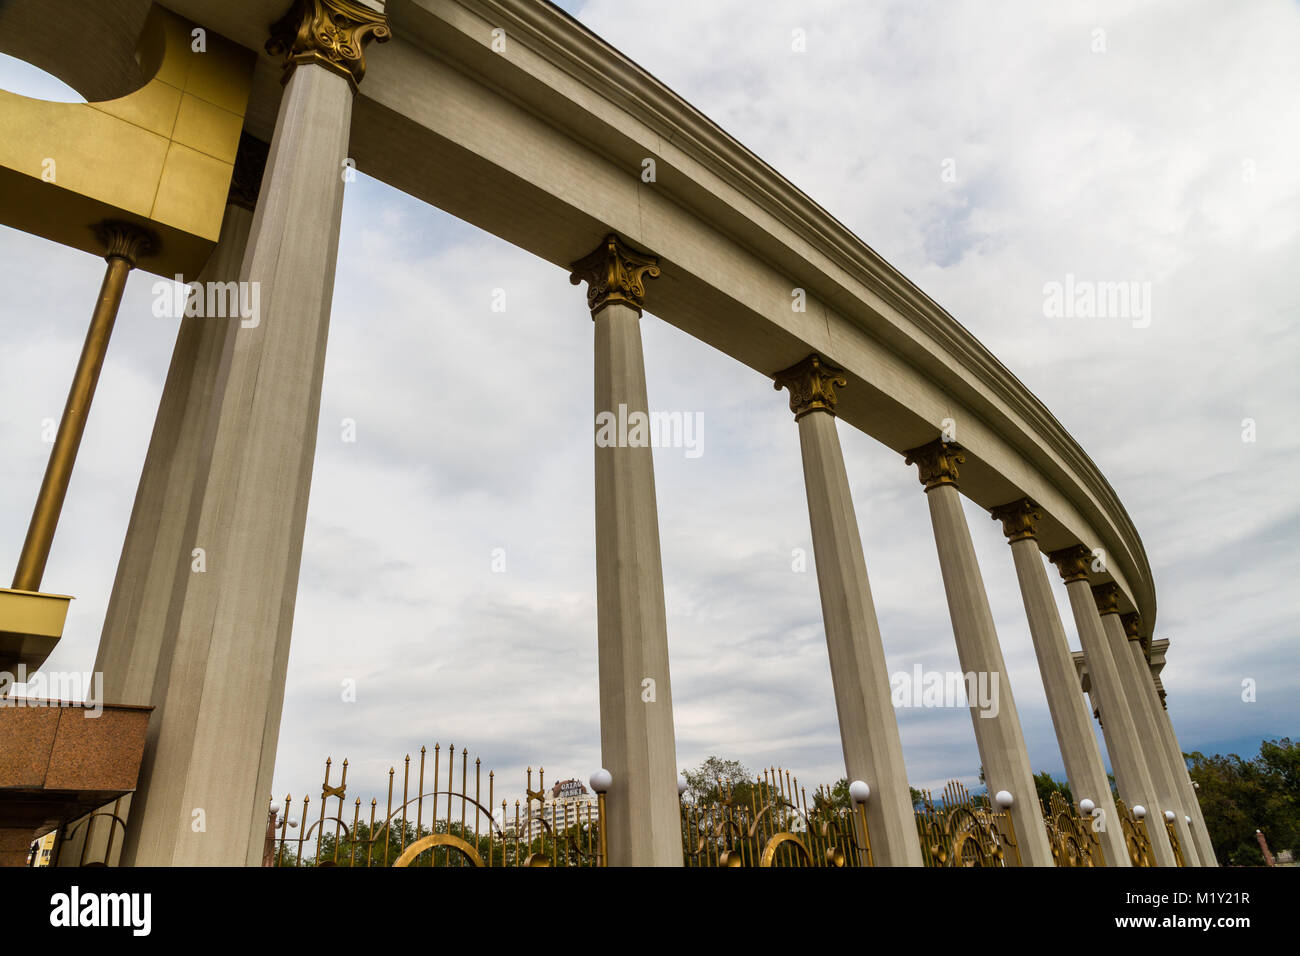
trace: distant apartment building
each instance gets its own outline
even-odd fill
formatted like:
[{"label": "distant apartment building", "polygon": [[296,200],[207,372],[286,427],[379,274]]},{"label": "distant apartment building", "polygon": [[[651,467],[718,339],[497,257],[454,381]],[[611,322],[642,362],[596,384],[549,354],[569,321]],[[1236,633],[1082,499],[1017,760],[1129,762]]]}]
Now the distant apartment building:
[{"label": "distant apartment building", "polygon": [[58,831],[51,831],[32,844],[28,859],[28,866],[33,867],[43,867],[52,865],[52,857]]},{"label": "distant apartment building", "polygon": [[[597,819],[597,796],[579,779],[572,778],[555,782],[540,798],[535,796],[527,802],[526,814],[521,803],[517,837],[522,840],[531,840],[543,835],[548,825],[555,832],[562,832],[578,823],[595,823]],[[515,821],[512,813],[508,819],[501,821],[503,829],[511,836],[515,836]]]}]

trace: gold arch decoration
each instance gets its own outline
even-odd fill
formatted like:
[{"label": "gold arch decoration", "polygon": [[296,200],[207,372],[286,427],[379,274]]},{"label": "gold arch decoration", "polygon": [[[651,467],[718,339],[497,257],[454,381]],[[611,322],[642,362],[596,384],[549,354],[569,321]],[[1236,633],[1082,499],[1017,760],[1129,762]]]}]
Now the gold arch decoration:
[{"label": "gold arch decoration", "polygon": [[1115,803],[1125,843],[1129,853],[1131,864],[1136,867],[1154,867],[1156,864],[1144,818],[1139,820],[1127,806],[1122,799],[1116,798]]},{"label": "gold arch decoration", "polygon": [[1093,821],[1080,816],[1059,792],[1053,792],[1043,810],[1044,820],[1055,865],[1068,868],[1105,866],[1106,862],[1100,838],[1093,828]]},{"label": "gold arch decoration", "polygon": [[813,860],[811,855],[801,839],[793,833],[787,832],[781,832],[774,835],[769,839],[764,847],[760,861],[760,867],[773,867],[777,851],[783,844],[790,844],[796,852],[797,859],[801,862],[795,865],[812,865]]},{"label": "gold arch decoration", "polygon": [[462,838],[450,834],[434,833],[419,839],[406,848],[393,864],[394,867],[407,867],[426,849],[437,846],[447,846],[457,851],[475,867],[483,867],[484,863],[477,850]]},{"label": "gold arch decoration", "polygon": [[934,867],[1000,867],[1020,865],[1019,851],[1010,817],[1007,811],[992,807],[986,795],[975,799],[957,780],[946,784],[940,803],[935,804],[929,791],[922,791],[916,814],[924,865]]},{"label": "gold arch decoration", "polygon": [[86,103],[47,102],[0,90],[0,223],[100,256],[104,253],[92,230],[96,222],[120,220],[145,228],[160,238],[154,249],[139,258],[138,267],[160,275],[196,275],[214,248],[224,215],[256,59],[256,54],[155,4],[145,21],[136,53],[147,82],[138,89],[117,99]]}]

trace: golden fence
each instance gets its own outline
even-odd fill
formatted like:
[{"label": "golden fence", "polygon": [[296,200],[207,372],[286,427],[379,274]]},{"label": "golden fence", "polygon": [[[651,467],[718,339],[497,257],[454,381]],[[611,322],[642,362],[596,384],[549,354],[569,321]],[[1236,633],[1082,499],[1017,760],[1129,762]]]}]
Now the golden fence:
[{"label": "golden fence", "polygon": [[327,759],[319,806],[314,810],[309,795],[297,803],[288,795],[282,808],[273,808],[268,821],[263,866],[427,867],[432,866],[508,867],[603,866],[604,851],[601,839],[605,797],[597,795],[587,802],[546,801],[544,770],[538,769],[537,790],[533,790],[533,770],[528,768],[524,802],[501,800],[499,815],[495,813],[495,773],[488,771],[485,782],[480,759],[470,767],[468,751],[449,745],[444,758],[440,745],[435,745],[431,758],[424,747],[414,768],[410,755],[405,756],[399,794],[396,768],[389,769],[386,804],[381,814],[377,798],[371,798],[368,814],[363,814],[361,798],[355,798],[350,808],[346,805],[348,762],[344,759],[338,784],[331,784],[332,761]]},{"label": "golden fence", "polygon": [[[348,762],[343,760],[338,784],[331,783],[333,763],[327,759],[320,800],[285,798],[283,808],[271,808],[263,864],[267,866],[399,866],[547,867],[604,865],[605,795],[582,792],[576,799],[547,798],[544,770],[527,768],[523,799],[496,801],[496,778],[463,750],[435,745],[431,754],[422,747],[417,762],[406,756],[401,773],[390,767],[385,805],[372,798],[366,814],[359,796],[347,804]],[[721,780],[680,800],[684,864],[691,867],[861,867],[874,865],[864,804],[853,803],[843,782],[831,789],[820,785],[810,794],[788,770],[769,766],[753,780]],[[960,782],[951,781],[936,802],[929,791],[918,791],[915,812],[924,865],[934,867],[1002,867],[1022,865],[1010,812],[992,804],[988,795],[972,796]],[[1055,864],[1060,867],[1097,867],[1107,865],[1099,836],[1090,821],[1057,792],[1040,804]],[[1130,859],[1134,866],[1155,866],[1146,823],[1117,799],[1116,809]],[[1180,866],[1184,865],[1173,824],[1166,824]]]},{"label": "golden fence", "polygon": [[1052,792],[1046,805],[1040,804],[1055,865],[1068,868],[1105,866],[1106,863],[1100,837],[1093,827],[1092,820],[1081,817],[1073,806],[1065,801],[1060,792]]},{"label": "golden fence", "polygon": [[945,788],[939,804],[935,804],[929,791],[921,791],[920,805],[916,812],[924,865],[934,867],[1000,867],[1021,865],[1013,824],[1008,812],[992,806],[986,796],[974,797],[959,782],[951,781]]},{"label": "golden fence", "polygon": [[684,861],[687,867],[836,867],[873,865],[864,807],[851,805],[847,792],[836,793],[820,786],[809,801],[807,792],[788,771],[771,766],[754,781],[716,781],[708,793],[681,802]]},{"label": "golden fence", "polygon": [[1144,818],[1138,819],[1118,796],[1114,801],[1132,866],[1139,867],[1154,867],[1156,864]]},{"label": "golden fence", "polygon": [[1174,822],[1166,820],[1164,824],[1170,841],[1177,866],[1182,867],[1186,866],[1184,857],[1179,838],[1177,834]]},{"label": "golden fence", "polygon": [[[400,781],[395,767],[388,770],[387,795],[381,812],[379,800],[348,799],[348,760],[343,761],[335,784],[333,759],[326,759],[319,799],[284,797],[283,806],[269,807],[263,866],[304,867],[361,866],[584,867],[605,866],[605,797],[576,782],[564,791],[557,785],[548,798],[544,769],[527,768],[523,800],[496,799],[497,777],[476,759],[471,767],[468,750],[438,745],[403,759]],[[874,865],[864,804],[854,803],[843,780],[833,788],[819,786],[810,794],[788,770],[769,766],[753,780],[716,781],[702,792],[698,786],[679,803],[684,864],[691,867],[861,867]],[[914,791],[916,821],[925,867],[1001,867],[1022,865],[1010,813],[953,781],[946,785],[937,804],[929,791]],[[1098,867],[1108,865],[1094,823],[1056,792],[1040,805],[1055,864],[1059,867]],[[79,866],[105,866],[125,825],[120,801],[64,828],[55,850],[57,856],[67,843]],[[1116,797],[1115,808],[1131,864],[1140,867],[1156,866],[1146,822]],[[1178,866],[1186,865],[1174,823],[1162,819]],[[92,839],[100,826],[108,839]]]}]

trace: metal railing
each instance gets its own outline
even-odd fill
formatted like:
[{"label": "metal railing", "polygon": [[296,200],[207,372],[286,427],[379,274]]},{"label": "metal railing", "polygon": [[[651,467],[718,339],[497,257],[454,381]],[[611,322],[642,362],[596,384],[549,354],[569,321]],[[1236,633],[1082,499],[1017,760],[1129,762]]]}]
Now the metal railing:
[{"label": "metal railing", "polygon": [[361,797],[346,806],[348,762],[344,759],[338,784],[331,784],[332,761],[327,759],[319,807],[314,811],[309,795],[296,802],[287,795],[283,807],[271,807],[263,863],[267,866],[376,866],[415,867],[442,866],[501,867],[602,866],[604,850],[601,840],[604,795],[584,804],[546,803],[543,769],[538,771],[538,790],[533,790],[533,769],[528,768],[525,800],[514,800],[513,812],[504,798],[495,813],[495,774],[489,770],[485,781],[480,759],[470,767],[468,751],[462,748],[458,762],[454,744],[447,748],[445,763],[441,745],[435,745],[431,758],[424,747],[414,768],[409,754],[404,758],[399,797],[396,768],[389,769],[386,804],[381,814],[377,797],[371,799],[367,815],[363,814]]}]

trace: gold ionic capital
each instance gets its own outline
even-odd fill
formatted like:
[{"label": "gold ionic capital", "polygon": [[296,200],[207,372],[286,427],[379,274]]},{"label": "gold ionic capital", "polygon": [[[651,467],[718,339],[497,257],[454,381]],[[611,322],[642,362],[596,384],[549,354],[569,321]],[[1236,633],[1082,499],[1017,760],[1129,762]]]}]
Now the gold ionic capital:
[{"label": "gold ionic capital", "polygon": [[965,462],[962,447],[954,442],[945,442],[940,438],[905,452],[905,465],[917,464],[918,470],[918,477],[927,493],[935,488],[945,485],[957,486],[958,472],[958,465]]},{"label": "gold ionic capital", "polygon": [[845,387],[847,383],[842,369],[826,361],[814,353],[794,365],[774,374],[774,390],[788,389],[790,394],[789,404],[796,421],[813,411],[822,410],[834,415],[836,400],[835,387]]},{"label": "gold ionic capital", "polygon": [[1099,615],[1114,614],[1119,614],[1119,586],[1113,582],[1106,582],[1092,587],[1092,591]]},{"label": "gold ionic capital", "polygon": [[1026,497],[990,509],[992,519],[1002,521],[1003,531],[1009,543],[1037,537],[1035,523],[1043,517],[1037,505],[1030,499]]},{"label": "gold ionic capital", "polygon": [[611,232],[595,250],[570,265],[570,281],[574,286],[587,281],[587,303],[593,316],[607,305],[616,302],[626,304],[640,313],[644,305],[646,277],[654,278],[662,274],[658,258],[630,247]]},{"label": "gold ionic capital", "polygon": [[1076,581],[1086,581],[1088,576],[1088,569],[1093,556],[1090,550],[1081,544],[1077,544],[1048,553],[1048,558],[1057,568],[1063,581],[1067,584]]},{"label": "gold ionic capital", "polygon": [[105,220],[96,224],[93,228],[97,241],[104,247],[104,259],[109,260],[116,258],[125,260],[131,268],[135,268],[141,257],[155,254],[159,247],[159,241],[156,235],[150,230],[132,223],[120,220]]},{"label": "gold ionic capital", "polygon": [[270,28],[270,37],[264,46],[268,54],[285,56],[282,83],[286,83],[299,64],[314,63],[345,77],[355,92],[365,73],[364,48],[371,39],[386,43],[392,36],[386,15],[354,0],[294,0],[288,12]]},{"label": "gold ionic capital", "polygon": [[1144,658],[1150,663],[1150,649],[1148,643],[1141,634],[1142,628],[1141,615],[1135,611],[1127,614],[1122,614],[1120,619],[1125,631],[1127,639],[1138,644],[1142,651]]}]

